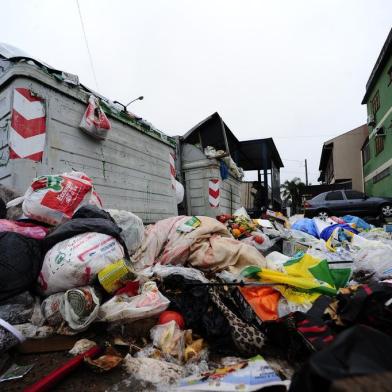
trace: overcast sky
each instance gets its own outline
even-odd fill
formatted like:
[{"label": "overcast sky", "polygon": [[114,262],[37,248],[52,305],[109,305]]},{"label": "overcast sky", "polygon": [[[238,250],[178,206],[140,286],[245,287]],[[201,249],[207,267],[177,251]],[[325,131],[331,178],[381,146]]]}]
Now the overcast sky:
[{"label": "overcast sky", "polygon": [[130,108],[169,135],[183,134],[204,118],[217,110],[239,140],[273,137],[285,167],[282,171],[281,181],[297,176],[304,178],[303,159],[308,159],[310,181],[316,184],[321,149],[324,141],[366,122],[366,107],[361,105],[367,80],[392,24],[392,1],[388,0],[300,0],[273,1],[157,0],[121,1],[79,0],[97,79],[97,86],[92,72],[80,22],[76,0],[1,0],[0,41],[14,45],[58,68],[79,75],[81,81],[111,99],[125,102],[144,94],[145,100],[133,103]]}]

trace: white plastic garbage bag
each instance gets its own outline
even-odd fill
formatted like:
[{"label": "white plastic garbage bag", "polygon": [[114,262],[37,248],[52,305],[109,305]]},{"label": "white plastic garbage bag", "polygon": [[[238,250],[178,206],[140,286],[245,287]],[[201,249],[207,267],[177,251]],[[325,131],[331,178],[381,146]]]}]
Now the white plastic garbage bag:
[{"label": "white plastic garbage bag", "polygon": [[102,305],[99,311],[98,318],[100,321],[113,322],[122,322],[127,323],[146,318],[158,315],[168,308],[170,302],[166,297],[161,294],[156,285],[155,282],[148,281],[143,285],[141,293],[133,298],[125,294],[117,295]]},{"label": "white plastic garbage bag", "polygon": [[260,231],[256,231],[252,232],[250,237],[247,237],[240,241],[249,245],[254,246],[257,250],[261,251],[265,251],[273,246],[272,242],[267,235]]},{"label": "white plastic garbage bag", "polygon": [[95,191],[93,186],[93,182],[87,175],[82,172],[67,173],[52,175],[47,175],[35,178],[25,194],[22,207],[24,215],[29,218],[52,225],[57,225],[63,223],[71,218],[74,213],[81,207],[85,205],[92,204],[101,208],[102,205],[98,195]]},{"label": "white plastic garbage bag", "polygon": [[124,250],[117,240],[110,236],[105,234],[91,232],[78,235],[58,243],[46,253],[38,281],[42,292],[46,295],[90,284],[96,277],[99,271],[101,270],[108,264],[116,262],[124,257]]},{"label": "white plastic garbage bag", "polygon": [[78,331],[82,331],[88,328],[89,325],[95,320],[98,315],[100,300],[94,289],[89,286],[68,290],[63,297],[60,306],[60,312],[64,319],[73,330]]},{"label": "white plastic garbage bag", "polygon": [[374,246],[367,246],[354,253],[353,257],[354,263],[354,271],[366,271],[374,273],[374,277],[380,280],[385,279],[388,277],[392,276],[392,247],[381,243],[377,241],[374,241]]},{"label": "white plastic garbage bag", "polygon": [[106,139],[108,132],[111,128],[110,122],[106,115],[100,107],[98,98],[93,95],[90,95],[87,108],[82,118],[80,125],[80,129],[87,133],[95,138],[102,140]]},{"label": "white plastic garbage bag", "polygon": [[284,272],[284,268],[283,265],[291,258],[279,252],[275,251],[267,255],[265,259],[266,259],[266,268],[272,270],[281,271],[279,272]]},{"label": "white plastic garbage bag", "polygon": [[122,237],[127,247],[130,254],[133,254],[138,248],[141,244],[144,238],[144,228],[143,221],[137,216],[129,211],[112,209],[108,209],[107,211],[112,217],[115,221],[118,226],[122,229],[121,237]]},{"label": "white plastic garbage bag", "polygon": [[204,275],[201,271],[194,268],[170,265],[163,265],[158,263],[150,267],[145,268],[138,273],[139,278],[141,277],[146,279],[151,278],[155,275],[159,277],[160,279],[165,278],[171,275],[180,275],[185,278],[191,280],[196,280],[204,283],[208,283],[209,281]]},{"label": "white plastic garbage bag", "polygon": [[183,203],[182,202],[184,198],[184,194],[185,192],[184,187],[180,182],[176,180],[175,183],[176,196],[177,204]]}]

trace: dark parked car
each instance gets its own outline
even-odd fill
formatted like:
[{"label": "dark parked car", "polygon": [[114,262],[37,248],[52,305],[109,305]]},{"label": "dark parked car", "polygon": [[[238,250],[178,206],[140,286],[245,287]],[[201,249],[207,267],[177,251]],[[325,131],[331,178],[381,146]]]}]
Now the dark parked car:
[{"label": "dark parked car", "polygon": [[321,216],[319,217],[336,216],[342,216],[347,214],[359,216],[377,217],[381,216],[384,218],[392,218],[392,198],[376,197],[370,197],[360,192],[353,190],[340,190],[336,191],[331,191],[322,193],[310,200],[304,203],[305,213],[305,217]]}]

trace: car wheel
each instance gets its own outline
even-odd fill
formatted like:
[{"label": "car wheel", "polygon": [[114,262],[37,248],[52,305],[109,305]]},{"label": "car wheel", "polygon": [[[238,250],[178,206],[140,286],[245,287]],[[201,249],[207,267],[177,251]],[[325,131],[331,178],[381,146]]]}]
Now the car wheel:
[{"label": "car wheel", "polygon": [[392,204],[386,204],[381,207],[381,213],[385,219],[386,218],[392,217]]},{"label": "car wheel", "polygon": [[327,219],[329,216],[329,214],[327,210],[319,210],[317,213],[317,217],[321,219]]}]

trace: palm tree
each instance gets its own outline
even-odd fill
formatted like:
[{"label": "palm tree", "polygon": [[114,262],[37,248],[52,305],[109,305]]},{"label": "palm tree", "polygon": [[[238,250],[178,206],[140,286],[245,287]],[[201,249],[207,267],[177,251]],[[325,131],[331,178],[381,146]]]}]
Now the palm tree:
[{"label": "palm tree", "polygon": [[293,213],[297,213],[298,209],[302,204],[302,195],[304,191],[305,185],[300,178],[296,177],[291,180],[292,181],[286,180],[281,186],[283,200],[287,202],[291,202],[292,209]]}]

